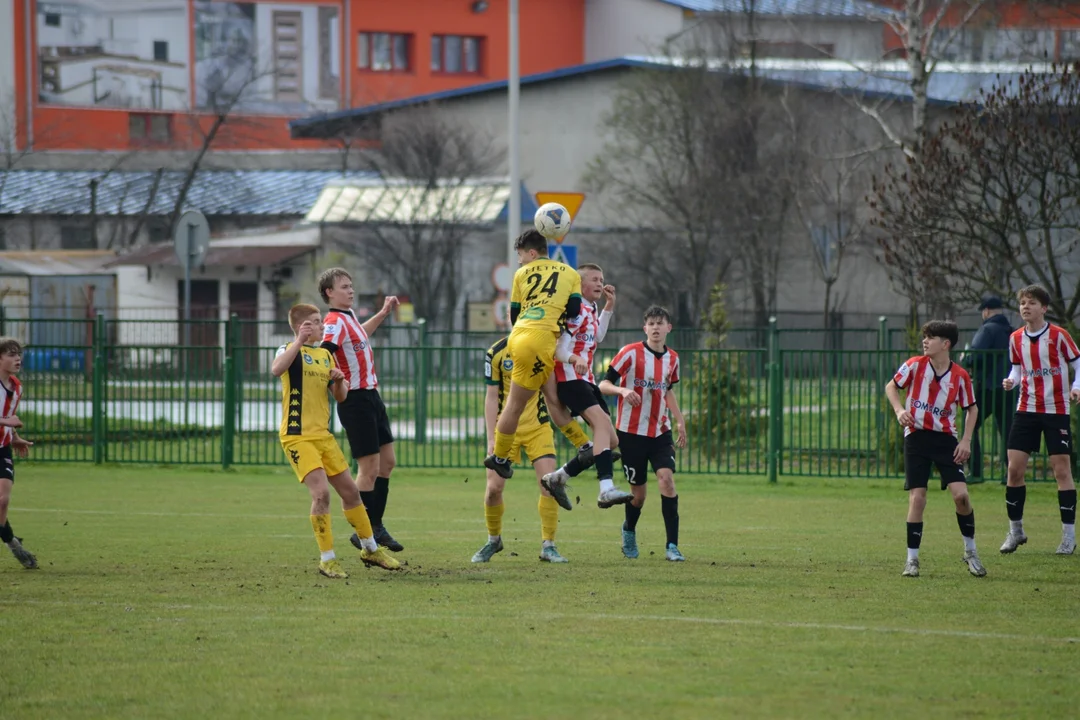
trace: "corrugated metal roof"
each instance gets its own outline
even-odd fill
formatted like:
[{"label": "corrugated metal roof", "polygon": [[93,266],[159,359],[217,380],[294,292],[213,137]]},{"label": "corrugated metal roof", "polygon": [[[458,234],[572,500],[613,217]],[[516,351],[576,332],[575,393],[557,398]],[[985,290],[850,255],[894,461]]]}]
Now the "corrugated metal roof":
[{"label": "corrugated metal roof", "polygon": [[[755,14],[795,17],[866,18],[894,12],[888,8],[857,0],[757,0],[754,9]],[[662,2],[695,12],[712,13],[733,13],[743,14],[749,11],[748,0],[659,0]]]},{"label": "corrugated metal roof", "polygon": [[[904,100],[910,99],[910,88],[897,78],[905,77],[908,71],[905,61],[863,62],[842,60],[757,59],[756,66],[759,77],[829,90],[861,92]],[[928,94],[932,102],[951,104],[976,99],[979,90],[989,88],[996,75],[1006,81],[1014,80],[1029,68],[1036,72],[1052,72],[1050,64],[986,63],[950,63],[940,62],[932,78]],[[312,116],[290,121],[293,138],[322,137],[353,120],[413,106],[507,90],[507,80],[502,80]],[[667,57],[626,56],[522,77],[522,87],[596,73],[636,68],[671,69],[686,66],[682,61]],[[750,60],[725,61],[709,63],[718,72],[743,72],[750,67]]]},{"label": "corrugated metal roof", "polygon": [[[0,214],[85,215],[90,213],[90,182],[99,179],[96,197],[97,215],[140,215],[150,196],[157,172],[151,171],[114,171],[102,178],[103,173],[88,171],[59,171],[13,170],[3,174],[0,198]],[[326,182],[343,177],[338,171],[278,171],[266,170],[232,171],[209,170],[198,172],[187,196],[186,207],[197,208],[207,215],[269,215],[302,216],[310,209]],[[151,208],[151,215],[169,214],[186,176],[184,171],[167,171],[162,174]],[[357,173],[346,176],[350,178],[372,177],[371,173]]]},{"label": "corrugated metal roof", "polygon": [[[210,246],[201,264],[203,266],[270,266],[279,265],[314,251],[317,247],[309,246],[301,246],[287,247],[271,245],[267,246],[223,247]],[[176,256],[173,243],[161,243],[145,246],[110,263],[108,267],[139,265],[179,266],[179,262]]]},{"label": "corrugated metal roof", "polygon": [[325,187],[306,218],[310,222],[340,223],[344,222],[422,225],[429,223],[471,225],[486,225],[494,223],[504,212],[510,196],[510,184],[504,179],[477,179],[460,183],[446,184],[433,188],[408,180],[378,180],[334,181]]},{"label": "corrugated metal roof", "polygon": [[48,251],[22,251],[0,252],[0,274],[39,276],[80,276],[101,274],[117,256],[114,251],[98,251],[92,250],[76,251],[50,250]]}]

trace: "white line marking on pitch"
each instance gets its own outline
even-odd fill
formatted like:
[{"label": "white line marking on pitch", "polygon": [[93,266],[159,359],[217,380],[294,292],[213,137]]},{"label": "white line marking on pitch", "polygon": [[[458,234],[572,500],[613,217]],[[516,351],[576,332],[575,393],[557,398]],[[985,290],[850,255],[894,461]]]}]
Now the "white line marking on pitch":
[{"label": "white line marking on pitch", "polygon": [[[942,629],[883,627],[877,626],[760,620],[750,619],[652,615],[636,615],[593,613],[581,615],[561,613],[541,613],[530,616],[558,619],[589,620],[593,621],[612,620],[643,622],[662,622],[725,626],[740,626],[778,629],[819,630],[845,632],[908,635],[934,637],[958,637],[983,640],[1004,640],[1041,643],[1079,644],[1080,637],[1059,637]],[[238,611],[248,613],[260,610],[265,610],[265,606],[153,603],[143,605],[89,600],[81,602],[69,601],[43,601],[20,599],[0,599],[0,606],[23,606],[28,605],[62,607],[101,607],[128,610],[205,610],[217,612]],[[494,619],[490,614],[477,615],[448,614],[444,615],[426,613],[383,616],[361,616],[363,620],[383,622],[388,620],[437,621],[488,621]],[[329,606],[314,608],[304,605],[293,609],[316,609],[321,612],[344,612],[355,616],[354,609]]]}]

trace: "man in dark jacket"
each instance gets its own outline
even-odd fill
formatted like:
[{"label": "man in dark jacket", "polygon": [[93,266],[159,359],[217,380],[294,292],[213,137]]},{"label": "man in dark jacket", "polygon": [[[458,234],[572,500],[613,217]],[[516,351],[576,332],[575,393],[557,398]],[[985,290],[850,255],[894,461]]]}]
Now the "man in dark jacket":
[{"label": "man in dark jacket", "polygon": [[978,308],[982,312],[983,324],[971,341],[967,364],[975,386],[979,411],[971,447],[970,474],[973,478],[982,478],[982,463],[983,459],[979,429],[989,416],[994,416],[999,437],[998,447],[1003,459],[1003,470],[1006,456],[1006,440],[1009,434],[1015,409],[1011,400],[1002,387],[1002,380],[1009,375],[1008,351],[1009,337],[1013,330],[1004,312],[1004,304],[1000,297],[991,295],[984,297]]}]

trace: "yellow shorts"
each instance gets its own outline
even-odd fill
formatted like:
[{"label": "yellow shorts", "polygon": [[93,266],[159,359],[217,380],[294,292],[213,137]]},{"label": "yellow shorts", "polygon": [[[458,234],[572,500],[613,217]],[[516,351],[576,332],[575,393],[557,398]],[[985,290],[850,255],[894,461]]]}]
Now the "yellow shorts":
[{"label": "yellow shorts", "polygon": [[310,438],[297,437],[282,439],[282,446],[285,454],[299,481],[303,482],[305,477],[314,470],[324,469],[328,477],[332,477],[348,470],[349,466],[345,457],[334,437]]},{"label": "yellow shorts", "polygon": [[539,390],[553,370],[557,338],[550,330],[527,328],[515,328],[510,334],[507,347],[508,354],[513,363],[513,368],[511,378],[513,383],[534,391]]},{"label": "yellow shorts", "polygon": [[521,461],[522,449],[530,464],[538,459],[545,456],[555,457],[556,453],[552,428],[549,422],[543,425],[527,428],[523,431],[519,428],[510,451],[508,458],[513,465]]}]

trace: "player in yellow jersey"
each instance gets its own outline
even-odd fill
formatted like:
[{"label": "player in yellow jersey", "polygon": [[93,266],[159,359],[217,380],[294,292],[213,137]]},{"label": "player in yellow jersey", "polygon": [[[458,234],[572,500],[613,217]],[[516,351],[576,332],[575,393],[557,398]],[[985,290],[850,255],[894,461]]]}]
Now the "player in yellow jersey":
[{"label": "player in yellow jersey", "polygon": [[558,400],[554,382],[550,381],[555,359],[555,351],[563,317],[576,317],[581,311],[581,279],[575,268],[547,258],[547,239],[535,230],[527,230],[516,239],[515,247],[521,267],[515,273],[511,294],[510,317],[513,327],[506,347],[513,368],[508,395],[496,426],[493,451],[485,458],[484,465],[504,479],[512,477],[513,471],[509,458],[519,421],[526,406],[539,390],[543,389],[552,418],[557,426],[591,464],[591,444],[588,437]]},{"label": "player in yellow jersey", "polygon": [[392,570],[400,567],[398,561],[374,541],[372,527],[343,453],[329,429],[330,407],[328,397],[328,386],[339,403],[348,395],[343,373],[336,367],[331,353],[323,348],[307,344],[309,340],[316,342],[322,339],[323,325],[319,309],[313,305],[299,304],[290,309],[289,324],[296,334],[295,340],[279,348],[271,366],[271,373],[282,380],[282,419],[279,433],[283,449],[298,478],[308,490],[312,500],[310,518],[320,552],[319,572],[332,579],[348,577],[335,556],[329,509],[329,488],[333,487],[341,499],[344,515],[362,540],[361,558],[364,563]]},{"label": "player in yellow jersey", "polygon": [[[547,408],[542,395],[535,393],[527,403],[521,416],[510,452],[510,461],[517,462],[522,450],[534,466],[538,483],[545,474],[554,471],[556,465],[554,439]],[[485,401],[485,423],[487,431],[489,452],[493,449],[496,423],[510,390],[514,367],[507,350],[508,338],[503,338],[488,349],[485,361],[485,379],[487,386]],[[485,496],[485,517],[488,533],[488,541],[472,558],[473,563],[487,562],[504,548],[501,535],[504,510],[503,493],[506,480],[493,470],[488,469]],[[538,508],[541,521],[542,546],[539,560],[556,563],[568,562],[555,547],[555,536],[558,523],[558,503],[541,484]]]}]

